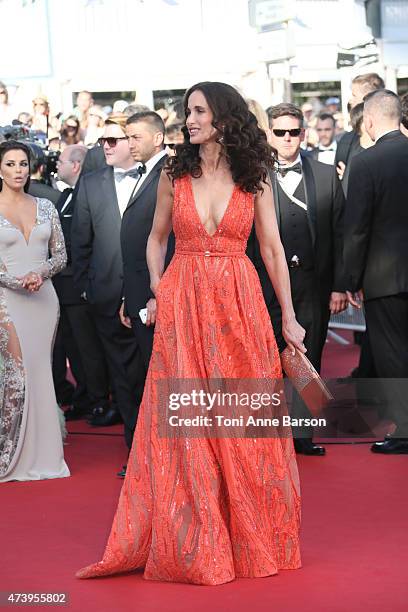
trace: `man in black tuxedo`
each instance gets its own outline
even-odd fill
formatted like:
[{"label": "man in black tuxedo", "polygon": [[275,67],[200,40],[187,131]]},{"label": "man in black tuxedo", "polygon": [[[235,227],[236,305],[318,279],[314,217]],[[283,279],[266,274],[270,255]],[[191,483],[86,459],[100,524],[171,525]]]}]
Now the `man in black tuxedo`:
[{"label": "man in black tuxedo", "polygon": [[[385,85],[383,79],[376,73],[369,73],[356,76],[352,81],[351,86],[351,98],[349,102],[349,107],[352,108],[363,101],[365,95],[373,91],[383,89]],[[340,178],[342,178],[346,167],[353,156],[360,152],[359,141],[359,136],[353,129],[342,136],[338,143],[335,160],[335,166]]]},{"label": "man in black tuxedo", "polygon": [[[384,80],[376,73],[369,73],[356,76],[352,81],[351,86],[351,96],[348,106],[350,109],[350,119],[353,129],[343,135],[338,144],[335,161],[336,170],[340,179],[345,197],[347,198],[348,183],[352,162],[355,156],[361,152],[361,147],[360,143],[361,135],[357,129],[353,125],[357,118],[359,111],[356,107],[361,105],[365,96],[370,92],[379,90],[384,88]],[[373,359],[368,338],[367,332],[359,333],[361,347],[359,363],[357,368],[353,372],[353,377],[366,378],[376,373],[373,364]],[[353,114],[353,109],[357,110]]]},{"label": "man in black tuxedo", "polygon": [[[150,313],[156,311],[156,300],[150,289],[150,278],[146,258],[147,241],[152,227],[156,205],[158,182],[167,157],[164,148],[164,139],[165,129],[163,121],[157,113],[150,111],[143,111],[130,116],[127,121],[126,130],[130,151],[135,161],[141,164],[139,168],[140,175],[128,204],[123,214],[121,229],[121,242],[124,276],[124,301],[120,310],[122,324],[133,331],[136,339],[139,362],[139,394],[136,400],[137,410],[139,409],[152,350],[154,329],[150,319]],[[139,312],[147,309],[146,323],[142,322]],[[172,254],[170,246],[166,263]],[[126,471],[126,466],[123,466],[122,476]]]},{"label": "man in black tuxedo", "polygon": [[67,267],[52,279],[60,302],[60,317],[53,357],[53,374],[58,398],[58,387],[65,381],[66,369],[66,354],[70,362],[71,369],[77,384],[72,396],[72,407],[65,411],[65,419],[71,420],[83,417],[87,412],[103,410],[109,406],[109,377],[103,349],[88,304],[81,298],[79,290],[75,287],[73,279],[71,248],[71,228],[77,187],[82,165],[88,149],[81,145],[70,145],[63,150],[57,163],[58,177],[70,187],[63,191],[56,205],[59,214],[67,251]]},{"label": "man in black tuxedo", "polygon": [[137,416],[137,399],[140,395],[140,376],[138,370],[140,366],[135,338],[132,332],[121,324],[119,312],[123,297],[123,270],[120,237],[122,216],[128,204],[140,174],[130,151],[125,133],[126,115],[117,113],[107,119],[103,136],[100,140],[104,152],[107,166],[93,172],[83,175],[80,181],[74,214],[72,233],[72,256],[74,272],[74,280],[84,298],[89,302],[100,338],[104,347],[120,413],[124,422],[125,439],[129,449],[131,445]]},{"label": "man in black tuxedo", "polygon": [[[330,313],[340,313],[347,305],[343,275],[342,256],[343,243],[342,236],[342,217],[344,206],[343,194],[333,167],[316,161],[307,156],[300,155],[300,146],[304,138],[303,115],[299,108],[291,104],[280,104],[270,109],[271,131],[271,144],[276,149],[278,159],[276,171],[272,173],[271,179],[278,225],[289,268],[292,298],[297,320],[306,331],[304,344],[307,350],[307,356],[319,372],[321,357],[326,337]],[[281,313],[278,301],[260,255],[259,248],[253,231],[249,244],[248,252],[259,274],[266,304],[270,314],[279,350],[283,350],[285,346],[281,331]],[[311,429],[302,432],[302,438],[294,439],[297,452],[313,455],[323,455],[326,449],[312,444]],[[296,394],[292,409],[292,417],[310,418],[307,408]]]},{"label": "man in black tuxedo", "polygon": [[363,298],[368,332],[378,378],[395,380],[385,382],[384,389],[391,417],[397,427],[393,436],[373,445],[372,452],[387,454],[408,454],[408,209],[406,205],[407,191],[408,139],[400,133],[401,106],[398,96],[389,90],[380,90],[368,94],[364,101],[364,124],[375,145],[367,149],[354,158],[350,174],[346,211],[345,261],[350,302],[357,307],[361,305],[356,298],[356,294]]},{"label": "man in black tuxedo", "polygon": [[81,177],[86,174],[106,167],[106,161],[103,148],[97,145],[88,150],[81,170]]},{"label": "man in black tuxedo", "polygon": [[317,117],[316,129],[319,140],[318,144],[310,153],[311,157],[316,160],[330,165],[334,165],[334,163],[337,147],[337,141],[335,135],[336,121],[333,115],[329,113],[322,113]]},{"label": "man in black tuxedo", "polygon": [[[121,229],[121,242],[124,276],[124,302],[121,309],[121,319],[123,324],[132,329],[137,341],[137,348],[140,353],[141,362],[140,375],[140,388],[142,392],[151,354],[153,338],[153,327],[150,323],[150,316],[145,325],[138,314],[141,309],[156,310],[156,301],[150,289],[150,278],[146,258],[147,241],[151,230],[156,204],[158,184],[161,172],[167,157],[164,148],[165,127],[161,117],[152,110],[133,114],[127,121],[126,130],[130,151],[135,161],[141,164],[140,169],[141,173],[129,202],[123,214]],[[136,404],[141,402],[141,394]]]}]

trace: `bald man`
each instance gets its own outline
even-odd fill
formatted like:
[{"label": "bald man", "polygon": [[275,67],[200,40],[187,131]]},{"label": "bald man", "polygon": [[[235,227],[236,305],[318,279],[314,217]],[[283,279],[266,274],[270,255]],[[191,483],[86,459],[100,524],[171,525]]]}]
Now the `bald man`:
[{"label": "bald man", "polygon": [[89,149],[82,145],[69,145],[62,152],[57,163],[58,177],[70,186],[63,191],[56,205],[59,214],[66,245],[68,259],[67,267],[52,279],[60,302],[60,320],[53,355],[53,373],[56,390],[59,401],[65,396],[64,391],[67,387],[66,374],[66,356],[68,356],[73,374],[77,384],[67,401],[60,402],[71,406],[64,412],[67,420],[82,418],[88,413],[96,413],[110,406],[109,389],[109,376],[103,348],[87,303],[81,297],[81,292],[74,286],[71,256],[71,228],[77,185],[83,163]]},{"label": "bald man", "polygon": [[349,302],[360,307],[357,297],[363,298],[368,332],[378,378],[385,379],[384,386],[390,417],[397,427],[392,436],[372,446],[372,452],[386,454],[408,454],[408,207],[407,203],[408,181],[408,139],[400,132],[401,102],[394,92],[383,89],[369,93],[364,100],[364,125],[375,145],[365,150],[354,158],[350,173],[345,220],[345,264],[348,274]]}]

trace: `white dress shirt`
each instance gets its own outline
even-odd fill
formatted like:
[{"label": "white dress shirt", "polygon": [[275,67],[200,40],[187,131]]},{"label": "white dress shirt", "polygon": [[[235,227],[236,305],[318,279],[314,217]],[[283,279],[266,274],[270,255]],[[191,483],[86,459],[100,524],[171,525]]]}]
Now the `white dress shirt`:
[{"label": "white dress shirt", "polygon": [[115,174],[120,173],[126,172],[135,168],[137,168],[141,165],[139,163],[134,166],[126,170],[118,167],[114,167],[114,171],[115,186],[117,197],[119,209],[121,218],[127,206],[133,190],[135,186],[137,179],[132,177],[128,176],[119,181],[115,176]]},{"label": "white dress shirt", "polygon": [[145,163],[146,168],[146,172],[145,173],[141,175],[141,179],[139,180],[136,188],[134,193],[136,194],[139,190],[150,172],[160,159],[166,155],[166,151],[164,149],[160,151],[160,152],[156,154]]},{"label": "white dress shirt", "polygon": [[324,145],[319,145],[318,161],[330,165],[334,165],[335,157],[337,149],[337,141],[333,140],[333,141],[328,147],[322,146]]},{"label": "white dress shirt", "polygon": [[[68,196],[63,205],[60,211],[60,214],[64,213],[65,210],[68,206],[72,199],[72,197],[73,193],[71,192]],[[72,217],[72,214],[65,214],[62,216],[67,217]]]},{"label": "white dress shirt", "polygon": [[[293,195],[302,179],[302,175],[295,171],[288,171],[283,178],[278,171],[277,175],[277,179],[284,192],[288,195],[293,196]],[[289,168],[294,165],[298,163],[302,165],[300,153],[294,162],[286,165],[281,166],[285,168]]]}]

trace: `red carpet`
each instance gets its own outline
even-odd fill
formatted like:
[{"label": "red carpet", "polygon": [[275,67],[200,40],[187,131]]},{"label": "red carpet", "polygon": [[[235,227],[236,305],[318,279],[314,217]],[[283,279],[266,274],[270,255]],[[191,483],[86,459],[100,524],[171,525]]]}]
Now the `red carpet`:
[{"label": "red carpet", "polygon": [[[90,435],[96,432],[82,422],[70,425],[70,431],[88,431],[87,435],[71,434],[64,451],[73,476],[67,479],[26,483],[5,483],[0,488],[1,525],[0,591],[68,593],[68,610],[164,612],[272,611],[297,612],[351,612],[365,610],[372,612],[403,612],[407,611],[408,585],[406,574],[408,563],[408,492],[406,484],[408,456],[383,457],[372,455],[367,444],[329,445],[326,458],[299,457],[303,497],[302,547],[303,569],[291,572],[282,572],[276,577],[249,580],[243,579],[218,587],[213,587],[147,582],[138,574],[87,581],[76,580],[73,575],[76,569],[100,558],[107,537],[121,485],[115,474],[125,460],[125,448],[121,435]],[[339,375],[347,375],[353,365],[349,354]],[[336,354],[352,350],[337,346],[332,347]],[[118,426],[100,433],[121,433]],[[330,342],[325,350],[332,351]],[[45,610],[51,606],[37,606]]]},{"label": "red carpet", "polygon": [[329,336],[325,344],[322,359],[322,367],[321,374],[324,379],[329,379],[341,377],[346,377],[350,375],[352,370],[358,365],[360,350],[358,346],[353,343],[353,332],[346,330],[337,330],[336,328],[335,333],[341,336],[350,343],[347,345],[341,345]]}]

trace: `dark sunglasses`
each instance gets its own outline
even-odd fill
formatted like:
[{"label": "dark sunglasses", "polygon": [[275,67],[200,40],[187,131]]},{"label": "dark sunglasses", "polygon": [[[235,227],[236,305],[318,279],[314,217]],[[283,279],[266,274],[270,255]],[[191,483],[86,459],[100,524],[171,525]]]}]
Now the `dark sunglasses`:
[{"label": "dark sunglasses", "polygon": [[272,129],[273,132],[275,136],[280,137],[284,137],[287,132],[292,137],[296,137],[300,135],[302,128],[294,128],[292,129]]},{"label": "dark sunglasses", "polygon": [[117,141],[121,140],[125,140],[127,139],[126,135],[125,137],[102,137],[98,139],[98,144],[102,147],[107,143],[109,147],[114,148],[112,147],[116,147],[117,143]]}]

